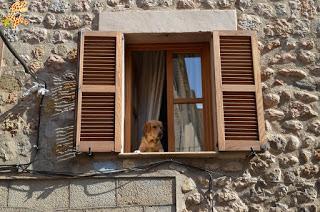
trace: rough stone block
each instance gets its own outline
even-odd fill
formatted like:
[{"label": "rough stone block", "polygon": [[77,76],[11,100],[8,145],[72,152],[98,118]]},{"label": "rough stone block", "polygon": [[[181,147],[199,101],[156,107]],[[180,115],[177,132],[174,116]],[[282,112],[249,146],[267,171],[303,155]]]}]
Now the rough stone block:
[{"label": "rough stone block", "polygon": [[70,208],[101,207],[105,207],[116,206],[116,197],[115,184],[115,180],[109,179],[82,179],[73,181],[70,185]]},{"label": "rough stone block", "polygon": [[175,178],[146,178],[136,179],[130,178],[128,179],[119,179],[117,187],[117,201],[118,205],[168,205],[175,204]]},{"label": "rough stone block", "polygon": [[145,207],[145,208],[144,212],[174,212],[176,211],[174,206],[151,206],[149,207]]},{"label": "rough stone block", "polygon": [[93,209],[86,209],[85,212],[107,212],[105,211],[112,212],[144,212],[143,207],[119,207],[115,208],[109,208]]},{"label": "rough stone block", "polygon": [[235,10],[181,10],[159,11],[134,11],[107,12],[101,13],[99,17],[99,31],[117,31],[127,33],[146,33],[181,32],[210,32],[214,30],[237,30],[237,19]]},{"label": "rough stone block", "polygon": [[1,208],[3,207],[0,207],[0,211],[3,212],[38,212],[38,210],[31,209],[27,208],[22,208],[18,207],[20,208],[15,207],[11,208],[7,207]]},{"label": "rough stone block", "polygon": [[4,181],[0,181],[0,206],[7,206],[8,190],[7,185],[8,187],[8,182]]},{"label": "rough stone block", "polygon": [[24,207],[45,210],[43,209],[66,208],[69,206],[69,202],[68,181],[62,180],[25,180],[21,181],[16,181],[12,182],[9,186],[9,190],[8,207]]}]

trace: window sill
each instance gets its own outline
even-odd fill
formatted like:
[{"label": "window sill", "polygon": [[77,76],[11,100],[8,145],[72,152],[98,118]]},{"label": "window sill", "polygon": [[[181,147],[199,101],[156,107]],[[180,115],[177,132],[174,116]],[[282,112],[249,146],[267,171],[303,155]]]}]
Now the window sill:
[{"label": "window sill", "polygon": [[121,153],[117,156],[120,158],[138,158],[136,159],[143,158],[195,158],[193,159],[200,158],[212,158],[231,159],[235,158],[239,159],[241,158],[243,159],[247,157],[248,153],[249,152],[225,152],[211,151],[207,151],[205,152],[153,152],[133,153]]}]

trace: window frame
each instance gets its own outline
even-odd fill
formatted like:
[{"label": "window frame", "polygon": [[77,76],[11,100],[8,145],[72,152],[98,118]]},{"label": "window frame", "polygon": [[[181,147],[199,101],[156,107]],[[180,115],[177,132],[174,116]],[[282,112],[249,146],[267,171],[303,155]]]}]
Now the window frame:
[{"label": "window frame", "polygon": [[[211,32],[179,33],[141,33],[103,32],[98,31],[80,32],[78,59],[78,75],[75,106],[77,110],[75,114],[75,140],[74,144],[76,149],[81,152],[99,152],[120,153],[119,156],[146,157],[151,156],[162,157],[174,156],[185,157],[210,157],[220,152],[229,152],[233,155],[240,152],[247,152],[253,150],[261,151],[261,146],[265,141],[265,133],[264,116],[260,75],[260,57],[257,45],[257,33],[253,31],[218,30]],[[129,74],[124,72],[126,67],[131,67],[131,61],[123,59],[127,55],[129,51],[124,51],[125,43],[141,48],[141,43],[145,43],[151,48],[160,48],[154,44],[163,45],[168,43],[167,49],[177,48],[177,43],[185,48],[202,42],[209,43],[210,50],[208,55],[209,59],[205,60],[210,66],[209,73],[211,81],[208,85],[212,85],[211,94],[212,102],[209,102],[212,108],[210,117],[212,126],[208,126],[209,132],[213,133],[209,139],[212,139],[213,151],[189,152],[170,152],[125,153],[125,146],[131,148],[130,142],[125,142],[125,137],[132,128],[124,128],[124,124],[130,116],[125,116],[126,108],[131,106],[131,104],[125,104],[129,93],[124,91],[129,87],[124,84],[132,86],[125,76]],[[82,129],[78,126],[83,123],[79,111],[81,111],[82,91],[82,79],[83,75],[82,70],[85,58],[83,54],[85,46],[83,39],[88,36],[107,38],[116,38],[115,48],[116,52],[114,56],[116,60],[114,73],[116,78],[116,83],[111,87],[98,89],[99,82],[90,86],[90,91],[100,92],[115,93],[116,98],[114,101],[116,107],[114,111],[109,111],[108,114],[115,117],[115,121],[114,128],[115,136],[113,140],[104,140],[105,144],[86,143],[88,141],[79,139],[79,133]],[[226,138],[226,134],[224,106],[224,91],[255,93],[255,108],[251,108],[250,112],[242,114],[243,107],[230,112],[234,117],[227,116],[228,121],[233,121],[234,129],[229,128],[229,132],[236,132],[238,137],[244,134],[237,129],[244,129],[237,119],[250,120],[255,116],[259,119],[254,123],[256,131],[250,133],[255,133],[259,136],[255,139],[249,139],[232,139]],[[231,73],[232,85],[226,85],[223,81],[223,73],[228,79],[231,72],[221,66],[223,62],[230,67],[236,69],[232,71],[247,69],[248,64],[239,64],[239,58],[244,58],[246,63],[251,59],[250,70],[245,70],[245,72],[251,71],[254,76],[254,85],[239,86],[244,83],[239,83],[244,78],[238,74]],[[239,98],[232,94],[233,97],[227,97],[236,103],[234,104],[243,104],[238,101],[245,97],[252,102],[244,107],[251,107],[253,98],[245,94]],[[231,50],[226,54],[236,52],[238,60],[234,61],[234,59],[225,57],[219,54],[221,50],[226,51],[227,48]],[[101,54],[102,52],[100,42],[93,48]],[[79,142],[85,145],[93,148],[79,148]],[[219,44],[224,39],[231,41],[230,43]],[[246,43],[243,43],[243,37],[250,37],[245,39]],[[95,122],[100,121],[95,118]],[[106,53],[110,50],[105,49]],[[257,113],[253,113],[253,109]],[[92,115],[97,116],[98,113]]]},{"label": "window frame", "polygon": [[166,57],[166,71],[167,75],[166,80],[168,81],[165,86],[167,86],[167,106],[168,114],[167,112],[168,126],[168,151],[163,154],[178,153],[175,151],[174,128],[174,104],[180,103],[174,101],[173,92],[173,72],[172,57],[171,59],[172,53],[197,53],[201,54],[202,87],[202,94],[203,92],[202,103],[204,106],[203,114],[209,114],[203,119],[204,133],[204,146],[205,150],[196,152],[178,152],[181,153],[195,153],[195,154],[203,152],[215,151],[214,146],[212,111],[213,113],[212,100],[212,89],[214,89],[211,82],[210,49],[210,42],[188,43],[183,42],[179,43],[149,43],[129,44],[125,45],[125,112],[125,116],[124,125],[125,129],[124,142],[124,153],[131,153],[131,141],[132,119],[132,94],[131,89],[133,85],[132,80],[133,76],[132,63],[132,52],[137,51],[149,51],[156,50],[160,51],[163,50],[167,52]]}]

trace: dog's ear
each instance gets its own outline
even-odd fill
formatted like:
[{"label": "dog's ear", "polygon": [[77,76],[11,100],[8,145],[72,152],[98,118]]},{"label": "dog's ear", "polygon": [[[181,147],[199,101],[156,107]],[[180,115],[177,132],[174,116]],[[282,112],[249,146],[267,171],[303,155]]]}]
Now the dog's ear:
[{"label": "dog's ear", "polygon": [[143,129],[143,134],[144,136],[148,134],[149,131],[150,133],[151,127],[151,123],[147,122],[146,122]]}]

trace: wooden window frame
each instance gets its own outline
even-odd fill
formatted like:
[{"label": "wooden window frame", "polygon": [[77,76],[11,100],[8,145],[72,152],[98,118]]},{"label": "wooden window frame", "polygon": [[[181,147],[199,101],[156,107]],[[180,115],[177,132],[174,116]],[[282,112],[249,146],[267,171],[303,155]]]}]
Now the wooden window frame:
[{"label": "wooden window frame", "polygon": [[[125,49],[125,86],[126,84],[125,93],[125,130],[124,149],[124,153],[131,153],[131,141],[132,119],[132,79],[133,75],[132,64],[132,52],[137,51],[150,51],[155,50],[159,51],[163,50],[167,52],[166,62],[167,82],[165,86],[167,86],[167,103],[168,137],[168,150],[165,154],[175,153],[174,130],[174,114],[174,104],[186,104],[199,103],[199,101],[194,102],[194,99],[187,98],[183,99],[182,98],[174,100],[173,93],[173,76],[172,53],[197,53],[201,54],[202,80],[202,90],[203,96],[200,103],[204,105],[203,113],[208,115],[203,119],[204,133],[204,146],[205,150],[198,152],[191,152],[194,153],[198,153],[206,151],[214,151],[214,143],[212,133],[213,126],[212,113],[213,110],[212,105],[211,81],[210,60],[210,42],[202,42],[200,43],[180,43],[172,44],[168,43],[148,44],[128,44]],[[181,154],[184,152],[178,152]]]}]

